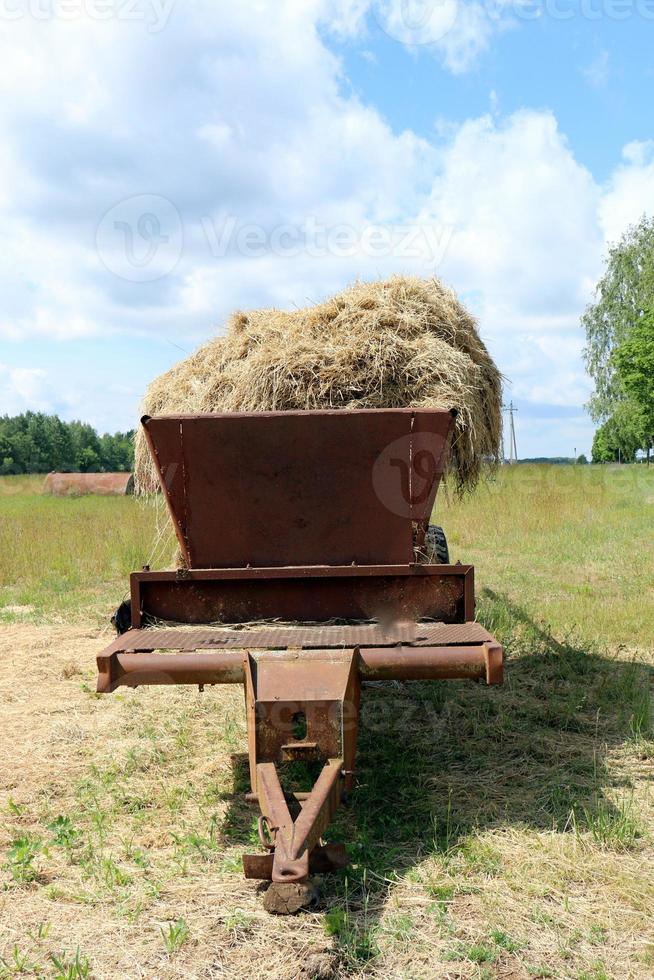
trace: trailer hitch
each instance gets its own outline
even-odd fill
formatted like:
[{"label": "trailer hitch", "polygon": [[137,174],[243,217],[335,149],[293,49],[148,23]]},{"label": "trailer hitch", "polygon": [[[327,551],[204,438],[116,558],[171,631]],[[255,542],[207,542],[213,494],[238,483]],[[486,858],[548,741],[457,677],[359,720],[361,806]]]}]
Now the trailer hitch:
[{"label": "trailer hitch", "polygon": [[[247,877],[262,877],[281,883],[307,881],[312,864],[343,866],[346,859],[344,850],[327,850],[320,845],[320,840],[342,798],[344,791],[351,789],[358,727],[360,691],[358,649],[292,652],[268,651],[248,653],[243,659],[251,783],[262,813],[258,836],[270,855],[244,855],[244,869]],[[322,769],[311,791],[299,800],[300,812],[294,820],[280,778],[278,766],[289,760],[302,760],[308,758],[322,762]],[[301,739],[297,734],[298,718],[303,720]]]}]

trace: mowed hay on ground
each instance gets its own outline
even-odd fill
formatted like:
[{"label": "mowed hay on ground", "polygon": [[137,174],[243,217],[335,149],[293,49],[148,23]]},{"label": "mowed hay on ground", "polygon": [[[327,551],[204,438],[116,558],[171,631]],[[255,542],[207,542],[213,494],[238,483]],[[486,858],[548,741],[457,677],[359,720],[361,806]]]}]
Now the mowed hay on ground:
[{"label": "mowed hay on ground", "polygon": [[[321,304],[290,312],[273,309],[235,313],[229,320],[225,336],[214,339],[154,381],[148,388],[141,410],[149,416],[180,413],[357,408],[424,407],[458,410],[449,471],[453,482],[459,489],[475,486],[483,460],[498,459],[501,441],[501,376],[480,337],[475,320],[450,290],[436,280],[395,276],[385,281],[356,284]],[[137,486],[143,491],[155,490],[159,483],[142,432],[137,433],[135,474]]]},{"label": "mowed hay on ground", "polygon": [[[436,518],[448,530],[454,559],[476,561],[480,619],[506,646],[509,661],[503,689],[462,682],[386,684],[364,688],[355,793],[330,830],[334,839],[346,840],[354,861],[346,872],[324,877],[322,905],[295,918],[272,917],[263,910],[256,882],[243,879],[240,855],[257,847],[256,807],[247,804],[247,741],[242,689],[238,686],[123,689],[108,697],[95,696],[95,654],[112,638],[106,619],[124,591],[127,570],[145,562],[158,510],[149,498],[37,498],[27,480],[0,478],[0,545],[0,619],[0,700],[4,735],[0,745],[0,979],[34,975],[52,980],[197,980],[297,980],[320,976],[406,980],[650,980],[654,966],[654,745],[652,725],[654,555],[648,546],[654,503],[654,467],[505,467],[463,500],[439,498]],[[33,623],[1,603],[34,602]],[[62,618],[61,595],[72,596]]]},{"label": "mowed hay on ground", "polygon": [[[94,655],[107,637],[66,627],[0,626],[0,696],[5,704],[0,752],[0,977],[26,974],[56,980],[157,978],[307,980],[311,977],[488,980],[554,977],[563,980],[647,980],[654,964],[651,904],[654,899],[651,781],[654,750],[638,690],[648,682],[648,666],[628,653],[605,657],[557,641],[544,631],[522,624],[520,630],[500,636],[510,644],[509,683],[501,691],[464,683],[385,685],[365,689],[356,792],[331,829],[332,839],[346,839],[354,862],[346,872],[324,877],[322,905],[297,917],[278,918],[263,911],[258,883],[243,879],[240,854],[258,849],[254,808],[247,804],[246,736],[242,692],[239,687],[138,689],[103,698],[93,695]],[[491,603],[484,613],[508,623],[511,609]],[[306,969],[319,961],[323,973]]]}]

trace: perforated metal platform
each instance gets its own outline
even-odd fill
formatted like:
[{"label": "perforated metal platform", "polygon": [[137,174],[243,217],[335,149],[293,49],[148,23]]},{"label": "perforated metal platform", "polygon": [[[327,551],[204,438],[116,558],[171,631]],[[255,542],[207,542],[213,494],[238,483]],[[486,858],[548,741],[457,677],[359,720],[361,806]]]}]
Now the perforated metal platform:
[{"label": "perforated metal platform", "polygon": [[131,630],[119,637],[111,647],[113,652],[147,652],[161,650],[193,651],[204,649],[282,649],[287,648],[320,649],[346,647],[377,647],[401,645],[424,646],[451,646],[483,643],[493,638],[478,622],[459,624],[429,623],[407,623],[385,628],[378,624],[310,626],[257,626],[235,629],[215,627],[193,629],[185,628],[154,628]]}]

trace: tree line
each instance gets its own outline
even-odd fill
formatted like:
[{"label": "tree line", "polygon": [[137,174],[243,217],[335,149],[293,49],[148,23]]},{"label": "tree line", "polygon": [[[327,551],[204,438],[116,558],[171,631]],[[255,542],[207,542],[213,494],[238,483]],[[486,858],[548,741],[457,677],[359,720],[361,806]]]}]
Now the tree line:
[{"label": "tree line", "polygon": [[29,411],[20,415],[0,417],[0,474],[46,473],[52,471],[75,472],[129,472],[133,466],[133,431],[99,435],[91,425],[79,421],[65,422],[56,416]]},{"label": "tree line", "polygon": [[618,244],[609,249],[605,272],[596,289],[596,299],[586,310],[582,319],[587,339],[585,353],[586,367],[596,384],[589,406],[592,417],[599,425],[593,440],[592,462],[633,461],[640,450],[646,452],[648,463],[654,443],[654,218],[643,217],[637,225],[629,229]]}]

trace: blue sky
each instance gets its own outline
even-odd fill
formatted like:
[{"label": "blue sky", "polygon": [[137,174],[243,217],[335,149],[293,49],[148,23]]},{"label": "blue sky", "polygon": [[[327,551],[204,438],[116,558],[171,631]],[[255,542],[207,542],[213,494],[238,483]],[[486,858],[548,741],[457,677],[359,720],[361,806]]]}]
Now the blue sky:
[{"label": "blue sky", "polygon": [[[426,138],[433,137],[437,117],[456,123],[489,110],[489,93],[494,92],[498,109],[504,116],[525,107],[553,110],[579,162],[589,168],[599,181],[609,178],[624,145],[635,139],[646,140],[652,138],[652,97],[654,93],[654,4],[650,4],[651,22],[634,15],[624,22],[605,17],[595,21],[583,17],[580,4],[560,3],[561,11],[575,11],[574,20],[559,20],[544,14],[534,21],[516,19],[511,27],[495,36],[489,49],[475,59],[465,71],[455,74],[442,68],[429,45],[406,46],[393,41],[372,18],[368,47],[346,42],[336,48],[344,61],[348,82],[361,98],[379,107],[396,132],[409,127]],[[600,1],[591,9],[602,10]]]},{"label": "blue sky", "polygon": [[557,455],[590,450],[593,427],[583,408],[591,387],[582,365],[579,317],[601,272],[605,249],[644,213],[654,214],[654,0],[470,0],[189,0],[37,0],[1,0],[0,22],[0,413],[36,409],[89,420],[101,430],[132,427],[146,383],[217,331],[233,309],[277,305],[290,308],[320,299],[352,280],[399,272],[441,276],[471,305],[520,411],[516,419],[520,455]]}]

